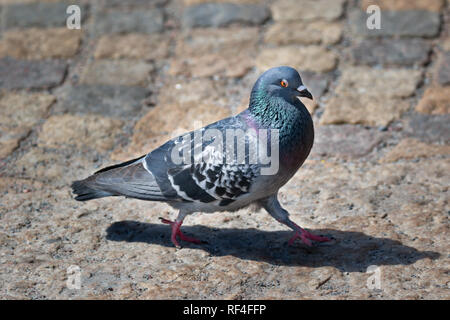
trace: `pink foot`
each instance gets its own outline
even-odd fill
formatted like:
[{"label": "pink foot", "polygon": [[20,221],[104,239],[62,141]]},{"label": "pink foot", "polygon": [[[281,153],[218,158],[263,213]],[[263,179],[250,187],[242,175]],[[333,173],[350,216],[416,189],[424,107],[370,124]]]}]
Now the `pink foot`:
[{"label": "pink foot", "polygon": [[182,221],[177,222],[177,221],[174,222],[163,218],[159,218],[163,223],[171,225],[172,229],[171,240],[175,246],[175,247],[180,248],[182,248],[181,247],[176,238],[178,236],[179,236],[181,240],[198,244],[200,244],[204,242],[195,238],[184,235],[181,231],[180,228],[182,224]]},{"label": "pink foot", "polygon": [[296,239],[300,238],[302,242],[309,246],[313,245],[312,244],[310,240],[316,241],[319,242],[326,242],[332,240],[330,238],[315,235],[305,230],[300,228],[300,230],[295,232],[294,237],[293,235],[287,244],[292,245]]}]

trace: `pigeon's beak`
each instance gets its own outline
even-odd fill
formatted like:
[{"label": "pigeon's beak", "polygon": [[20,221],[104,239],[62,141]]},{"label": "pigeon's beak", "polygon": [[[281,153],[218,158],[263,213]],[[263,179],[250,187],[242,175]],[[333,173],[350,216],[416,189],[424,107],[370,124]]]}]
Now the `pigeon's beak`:
[{"label": "pigeon's beak", "polygon": [[303,84],[296,89],[298,93],[297,94],[298,97],[305,97],[310,99],[313,100],[313,96],[312,95]]}]

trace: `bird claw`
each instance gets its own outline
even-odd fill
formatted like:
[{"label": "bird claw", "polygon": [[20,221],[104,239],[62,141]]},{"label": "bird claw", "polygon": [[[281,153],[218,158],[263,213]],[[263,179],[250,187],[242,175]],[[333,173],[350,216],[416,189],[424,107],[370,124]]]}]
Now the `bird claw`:
[{"label": "bird claw", "polygon": [[182,223],[182,220],[181,222],[175,221],[171,221],[164,218],[160,217],[161,222],[167,224],[171,225],[172,229],[171,241],[177,248],[181,248],[180,244],[179,243],[176,238],[178,235],[181,240],[197,244],[201,244],[206,242],[203,241],[192,237],[187,236],[181,232],[180,228]]},{"label": "bird claw", "polygon": [[292,245],[296,239],[300,239],[302,242],[308,246],[312,246],[312,242],[309,240],[311,240],[319,242],[326,242],[332,240],[330,239],[322,236],[318,236],[308,232],[308,231],[301,229],[303,230],[297,231],[296,231],[294,235],[291,238],[287,244]]},{"label": "bird claw", "polygon": [[158,218],[160,219],[162,223],[172,225],[173,223],[173,222],[164,218],[160,217]]}]

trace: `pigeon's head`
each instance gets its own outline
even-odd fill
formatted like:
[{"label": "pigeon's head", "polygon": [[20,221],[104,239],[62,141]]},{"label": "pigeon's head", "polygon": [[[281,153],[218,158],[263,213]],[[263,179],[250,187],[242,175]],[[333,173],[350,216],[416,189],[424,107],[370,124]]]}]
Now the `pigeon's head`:
[{"label": "pigeon's head", "polygon": [[259,77],[252,90],[252,95],[261,96],[272,98],[282,98],[291,103],[298,97],[305,97],[311,99],[313,99],[312,95],[303,84],[299,73],[293,68],[286,66],[281,66],[279,67],[271,68],[265,72]]}]

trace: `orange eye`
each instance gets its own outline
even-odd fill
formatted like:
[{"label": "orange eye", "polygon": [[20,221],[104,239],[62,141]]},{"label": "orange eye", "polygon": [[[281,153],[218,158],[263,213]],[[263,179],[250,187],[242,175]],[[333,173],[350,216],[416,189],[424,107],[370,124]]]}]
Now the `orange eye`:
[{"label": "orange eye", "polygon": [[282,87],[288,87],[288,83],[287,80],[281,80],[280,84],[281,84]]}]

